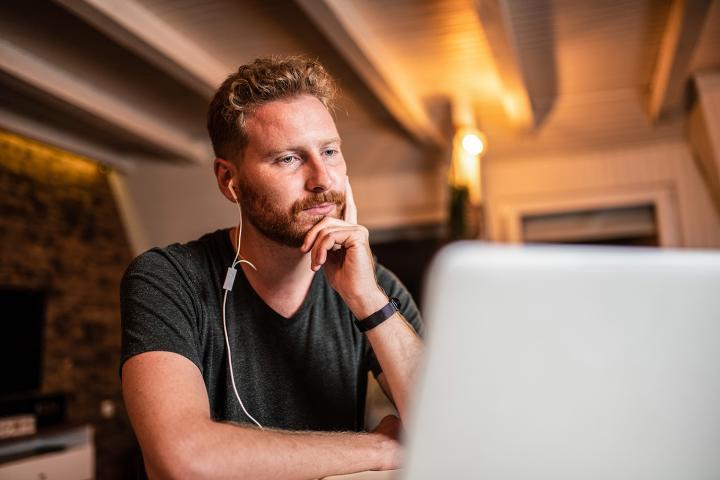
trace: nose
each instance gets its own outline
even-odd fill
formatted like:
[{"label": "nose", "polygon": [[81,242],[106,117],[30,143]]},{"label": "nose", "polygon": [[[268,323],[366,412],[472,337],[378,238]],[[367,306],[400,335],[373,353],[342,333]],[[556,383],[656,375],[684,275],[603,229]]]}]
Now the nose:
[{"label": "nose", "polygon": [[323,158],[319,155],[313,155],[306,163],[308,170],[308,176],[306,182],[306,188],[310,191],[317,193],[319,193],[330,190],[333,185],[334,179],[332,174]]}]

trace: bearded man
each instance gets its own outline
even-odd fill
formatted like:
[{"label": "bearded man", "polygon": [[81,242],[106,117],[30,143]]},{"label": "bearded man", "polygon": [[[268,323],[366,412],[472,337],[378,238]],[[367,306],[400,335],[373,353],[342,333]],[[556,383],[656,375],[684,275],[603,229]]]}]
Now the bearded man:
[{"label": "bearded man", "polygon": [[153,249],[136,258],[125,273],[121,288],[123,343],[121,374],[126,407],[142,451],[147,474],[159,478],[240,478],[305,479],[352,472],[398,468],[400,454],[398,417],[386,417],[373,431],[365,432],[364,413],[368,370],[374,375],[403,418],[406,414],[410,385],[421,353],[421,319],[412,298],[393,274],[373,261],[366,228],[356,224],[357,214],[335,123],[330,113],[335,93],[334,81],[317,61],[295,57],[258,59],[241,67],[222,84],[208,108],[208,128],[216,156],[214,169],[220,191],[230,202],[237,202],[245,221],[235,228],[219,230],[190,243]]}]

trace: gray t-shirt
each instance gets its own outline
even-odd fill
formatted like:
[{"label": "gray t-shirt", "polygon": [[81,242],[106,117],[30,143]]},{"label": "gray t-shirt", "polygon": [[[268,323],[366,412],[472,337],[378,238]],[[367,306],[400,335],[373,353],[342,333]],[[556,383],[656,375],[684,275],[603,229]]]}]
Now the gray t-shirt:
[{"label": "gray t-shirt", "polygon": [[[379,375],[380,367],[365,336],[353,324],[353,315],[337,292],[332,289],[321,270],[315,274],[308,294],[299,310],[290,318],[285,318],[270,308],[252,288],[239,268],[233,289],[227,296],[226,314],[236,386],[246,408],[263,426],[290,430],[359,431],[364,428],[364,412],[368,370]],[[209,397],[211,415],[216,420],[249,424],[250,420],[243,413],[232,390],[222,323],[223,281],[235,255],[227,228],[208,234],[193,242],[152,249],[136,258],[126,270],[121,286],[122,334],[121,366],[130,357],[148,351],[166,351],[178,353],[194,363],[202,374]],[[399,298],[403,315],[420,334],[422,324],[418,310],[409,293],[395,276],[381,265],[376,266],[377,281],[388,295]]]}]

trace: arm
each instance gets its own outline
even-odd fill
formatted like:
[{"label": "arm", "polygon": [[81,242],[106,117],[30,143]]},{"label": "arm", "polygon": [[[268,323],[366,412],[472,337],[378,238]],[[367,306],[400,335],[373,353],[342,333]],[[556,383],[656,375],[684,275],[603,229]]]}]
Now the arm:
[{"label": "arm", "polygon": [[[367,337],[382,369],[382,373],[378,377],[378,381],[383,390],[396,407],[402,420],[406,418],[408,398],[414,383],[415,372],[420,361],[422,350],[422,342],[416,332],[400,312],[396,313],[376,327],[366,332]],[[378,295],[368,295],[364,297],[362,302],[355,303],[350,307],[356,317],[361,319],[367,317],[384,306],[389,301],[384,292],[380,291]]]},{"label": "arm", "polygon": [[[390,301],[377,283],[367,228],[357,225],[357,211],[349,182],[346,187],[346,207],[344,220],[327,217],[314,226],[307,234],[301,250],[312,254],[312,269],[317,270],[324,265],[326,275],[332,286],[341,296],[357,319],[364,319],[381,308]],[[383,371],[378,380],[386,394],[395,404],[402,419],[406,418],[407,402],[422,351],[422,342],[412,327],[399,312],[366,334]]]},{"label": "arm", "polygon": [[143,453],[147,472],[150,478],[271,478],[304,479],[375,469],[397,468],[398,445],[387,423],[371,433],[326,433],[267,430],[216,422],[211,419],[206,389],[200,372],[191,361],[175,353],[157,351],[136,355],[125,362],[122,372],[123,395],[129,416]]},{"label": "arm", "polygon": [[383,370],[378,377],[378,382],[388,397],[395,405],[402,419],[405,419],[407,414],[408,400],[414,382],[415,374],[422,352],[422,342],[411,325],[405,319],[398,311],[396,314],[378,326],[366,333],[377,358]]}]

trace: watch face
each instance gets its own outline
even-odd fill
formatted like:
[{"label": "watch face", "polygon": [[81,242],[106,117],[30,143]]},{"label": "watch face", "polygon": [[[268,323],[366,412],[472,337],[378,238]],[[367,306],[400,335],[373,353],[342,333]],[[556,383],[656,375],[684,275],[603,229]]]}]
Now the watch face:
[{"label": "watch face", "polygon": [[398,310],[400,309],[401,305],[399,299],[395,297],[390,298],[390,302],[395,309]]}]

